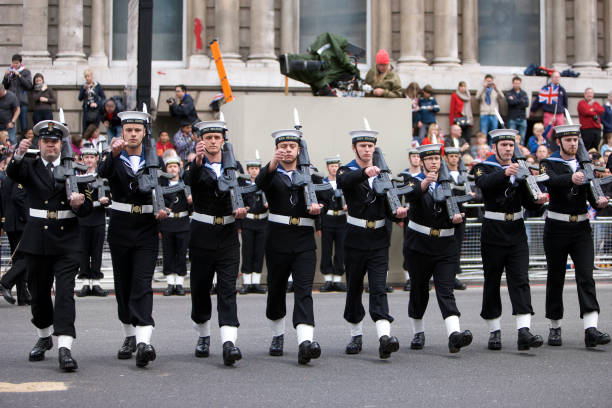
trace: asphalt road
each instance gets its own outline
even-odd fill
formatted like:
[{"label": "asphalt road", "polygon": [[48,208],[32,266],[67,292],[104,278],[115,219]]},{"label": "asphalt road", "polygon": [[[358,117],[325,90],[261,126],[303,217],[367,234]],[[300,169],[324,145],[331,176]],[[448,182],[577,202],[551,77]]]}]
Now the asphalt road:
[{"label": "asphalt road", "polygon": [[[547,347],[519,353],[516,348],[516,333],[506,289],[503,289],[504,311],[502,322],[503,351],[495,352],[486,350],[488,335],[484,321],[479,316],[482,291],[478,286],[456,294],[463,328],[469,328],[475,335],[473,344],[457,354],[449,354],[443,322],[433,292],[425,319],[426,345],[422,351],[409,350],[411,332],[407,315],[408,293],[397,291],[389,296],[391,314],[396,318],[391,331],[399,338],[401,347],[388,361],[379,360],[374,325],[368,318],[365,322],[364,351],[358,356],[344,355],[344,348],[349,338],[348,326],[342,318],[343,294],[315,294],[316,338],[322,346],[322,357],[307,366],[298,366],[295,330],[287,330],[284,357],[269,357],[266,351],[271,337],[265,317],[265,295],[239,296],[238,308],[241,322],[238,343],[245,357],[233,367],[223,367],[218,329],[214,324],[210,358],[197,360],[193,355],[196,338],[189,316],[190,306],[189,298],[155,296],[154,315],[157,326],[152,338],[159,357],[147,369],[137,369],[133,360],[121,361],[114,358],[122,340],[114,298],[77,298],[77,338],[72,351],[80,366],[77,373],[68,374],[58,371],[56,347],[48,353],[45,361],[33,363],[27,361],[28,352],[36,340],[28,309],[0,303],[0,407],[158,407],[219,406],[270,407],[341,406],[364,407],[426,406],[577,407],[608,407],[612,405],[612,344],[594,349],[584,349],[582,322],[579,318],[575,285],[568,284],[565,291],[566,315],[563,326],[564,347]],[[598,292],[601,309],[600,328],[612,332],[612,284],[598,283]],[[544,288],[536,285],[532,291],[535,315],[531,330],[546,337],[548,329],[544,316]]]}]

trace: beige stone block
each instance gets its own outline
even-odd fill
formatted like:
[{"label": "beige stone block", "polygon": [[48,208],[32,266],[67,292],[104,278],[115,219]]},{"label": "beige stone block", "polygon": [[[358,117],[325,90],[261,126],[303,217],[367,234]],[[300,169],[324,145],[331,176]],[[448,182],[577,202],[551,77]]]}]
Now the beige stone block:
[{"label": "beige stone block", "polygon": [[21,5],[12,4],[8,5],[0,5],[0,25],[12,25],[20,23],[23,19],[23,13],[22,15],[23,8]]},{"label": "beige stone block", "polygon": [[0,66],[2,70],[5,70],[11,62],[12,55],[16,54],[21,52],[21,45],[8,45],[0,47]]},{"label": "beige stone block", "polygon": [[249,27],[250,25],[250,9],[241,7],[239,11],[239,25],[241,28],[244,27]]},{"label": "beige stone block", "polygon": [[64,111],[77,110],[81,111],[82,107],[82,101],[78,101],[78,90],[56,90],[57,94],[57,106],[59,110],[60,106]]},{"label": "beige stone block", "polygon": [[22,45],[22,26],[4,26],[0,31],[0,39],[2,46],[13,45]]},{"label": "beige stone block", "polygon": [[68,127],[72,133],[82,133],[83,131],[81,128],[81,111],[70,111],[64,110],[64,116]]}]

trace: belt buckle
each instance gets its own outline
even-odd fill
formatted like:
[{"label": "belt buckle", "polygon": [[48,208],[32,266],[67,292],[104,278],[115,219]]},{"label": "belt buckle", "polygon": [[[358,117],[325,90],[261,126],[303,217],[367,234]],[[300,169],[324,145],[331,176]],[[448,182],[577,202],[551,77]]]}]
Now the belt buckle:
[{"label": "belt buckle", "polygon": [[224,217],[220,216],[215,216],[214,219],[214,224],[217,225],[223,225],[224,223]]},{"label": "belt buckle", "polygon": [[505,221],[514,221],[514,217],[516,216],[512,213],[506,213],[504,217]]},{"label": "belt buckle", "polygon": [[138,205],[132,205],[132,207],[131,212],[135,214],[141,214],[142,212],[142,206]]},{"label": "belt buckle", "polygon": [[374,220],[367,220],[366,223],[366,228],[373,229],[375,229],[376,223],[376,221]]},{"label": "belt buckle", "polygon": [[338,216],[339,214],[339,210],[333,210],[333,214],[334,216]]},{"label": "belt buckle", "polygon": [[260,216],[259,214],[253,214],[253,219],[255,220],[259,220]]},{"label": "belt buckle", "polygon": [[570,215],[569,218],[569,222],[572,222],[573,223],[578,221],[578,216],[576,215]]},{"label": "belt buckle", "polygon": [[58,212],[56,211],[47,211],[47,219],[58,219]]},{"label": "belt buckle", "polygon": [[176,212],[173,213],[173,218],[180,218],[180,213]]},{"label": "belt buckle", "polygon": [[430,229],[430,233],[429,235],[433,237],[439,237],[440,235],[440,229],[436,229],[432,228]]},{"label": "belt buckle", "polygon": [[290,217],[290,225],[295,225],[295,226],[299,225],[300,221],[300,217]]}]

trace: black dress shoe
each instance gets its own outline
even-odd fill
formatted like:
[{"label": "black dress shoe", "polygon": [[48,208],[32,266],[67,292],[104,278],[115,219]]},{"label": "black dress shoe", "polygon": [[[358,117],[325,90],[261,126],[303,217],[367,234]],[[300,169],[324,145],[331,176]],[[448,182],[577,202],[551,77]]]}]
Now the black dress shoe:
[{"label": "black dress shoe", "polygon": [[356,336],[352,336],[352,337],[345,350],[346,354],[359,354],[362,350],[362,335],[358,335]]},{"label": "black dress shoe", "polygon": [[313,342],[306,340],[299,345],[298,358],[298,363],[303,365],[309,363],[311,359],[315,359],[319,358],[321,354],[321,350],[320,346],[317,342]]},{"label": "black dress shoe", "polygon": [[278,336],[273,336],[271,344],[269,348],[269,355],[272,356],[283,356],[284,336],[282,334]]},{"label": "black dress shoe", "polygon": [[252,284],[249,289],[250,293],[260,294],[264,294],[266,293],[266,289],[259,284]]},{"label": "black dress shoe", "polygon": [[2,295],[7,302],[11,304],[15,304],[16,301],[14,297],[12,296],[11,292],[12,291],[1,284],[0,285],[0,291],[2,294]]},{"label": "black dress shoe", "polygon": [[386,285],[385,289],[386,293],[391,293],[395,290],[394,289],[392,286],[388,285]]},{"label": "black dress shoe", "polygon": [[394,336],[382,335],[379,340],[380,345],[379,346],[379,357],[382,359],[386,359],[390,357],[392,352],[397,352],[399,349],[399,340]]},{"label": "black dress shoe", "polygon": [[411,342],[410,348],[416,350],[420,350],[424,348],[425,342],[425,337],[424,332],[418,332],[420,333],[415,333],[413,338]]},{"label": "black dress shoe", "polygon": [[405,284],[403,288],[404,291],[410,291],[411,289],[411,283],[409,279],[407,279]]},{"label": "black dress shoe", "polygon": [[169,284],[165,290],[164,289],[163,296],[172,296],[174,293],[174,285]]},{"label": "black dress shoe", "polygon": [[123,344],[118,351],[117,356],[118,359],[130,359],[135,351],[136,352],[136,336],[129,336],[124,339]]},{"label": "black dress shoe", "polygon": [[585,330],[585,347],[594,347],[597,345],[604,345],[610,343],[610,335],[606,333],[600,332],[596,327],[591,327]]},{"label": "black dress shoe", "polygon": [[333,285],[334,290],[338,292],[343,292],[343,293],[347,291],[346,285],[344,283],[340,282],[334,282]]},{"label": "black dress shoe", "polygon": [[294,290],[293,286],[293,282],[292,281],[287,283],[287,293],[292,293]]},{"label": "black dress shoe", "polygon": [[250,285],[245,283],[239,291],[240,294],[246,294],[250,293]]},{"label": "black dress shoe", "polygon": [[525,327],[518,330],[518,338],[517,342],[518,350],[525,351],[523,350],[528,350],[531,348],[535,348],[540,347],[543,343],[543,338],[539,335],[534,335],[530,332],[528,328]]},{"label": "black dress shoe", "polygon": [[556,328],[550,328],[549,332],[548,341],[548,345],[551,346],[561,346],[562,344],[561,329],[560,327]]},{"label": "black dress shoe", "polygon": [[455,278],[454,282],[454,289],[457,290],[465,290],[467,289],[467,285],[459,280],[458,278]]},{"label": "black dress shoe", "polygon": [[59,350],[59,368],[66,372],[71,372],[78,369],[78,365],[75,359],[72,358],[70,350],[62,346]]},{"label": "black dress shoe", "polygon": [[228,366],[232,366],[234,363],[242,358],[242,355],[240,349],[234,345],[234,343],[230,341],[226,341],[223,345],[223,359],[224,365]]},{"label": "black dress shoe", "polygon": [[455,353],[459,352],[462,347],[465,347],[471,344],[473,338],[472,334],[469,330],[465,330],[462,332],[454,332],[450,334],[448,344],[450,354],[451,353]]},{"label": "black dress shoe", "polygon": [[488,342],[488,349],[491,350],[501,350],[502,348],[501,335],[501,331],[499,330],[495,330],[497,331],[490,332],[490,336]]},{"label": "black dress shoe", "polygon": [[199,337],[198,340],[195,350],[195,356],[199,358],[202,358],[209,357],[210,337],[211,336],[208,336],[204,337]]},{"label": "black dress shoe", "polygon": [[93,296],[102,297],[106,297],[108,294],[109,293],[100,287],[102,286],[97,285],[93,285],[91,291],[91,295]]},{"label": "black dress shoe", "polygon": [[88,285],[83,285],[82,289],[76,293],[77,297],[83,297],[90,296],[91,294],[91,287]]},{"label": "black dress shoe", "polygon": [[142,342],[137,344],[136,359],[136,363],[137,367],[143,367],[147,366],[150,361],[154,361],[156,358],[156,353],[154,347],[150,344],[146,344]]},{"label": "black dress shoe", "polygon": [[180,296],[185,296],[186,294],[184,287],[181,285],[177,284],[174,289],[174,294]]},{"label": "black dress shoe", "polygon": [[334,291],[334,287],[332,282],[330,281],[326,281],[325,284],[320,287],[320,292],[330,292]]},{"label": "black dress shoe", "polygon": [[46,351],[51,349],[53,345],[52,337],[50,335],[49,337],[39,338],[29,354],[29,361],[40,361],[44,360]]}]

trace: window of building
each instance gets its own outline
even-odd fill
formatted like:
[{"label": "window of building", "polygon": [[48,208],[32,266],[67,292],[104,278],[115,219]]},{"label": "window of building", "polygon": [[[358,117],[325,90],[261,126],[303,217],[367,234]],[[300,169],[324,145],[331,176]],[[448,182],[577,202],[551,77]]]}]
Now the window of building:
[{"label": "window of building", "polygon": [[481,65],[496,66],[526,66],[532,63],[538,63],[542,60],[540,47],[541,41],[540,1],[526,0],[489,0],[478,2],[478,41],[479,61]]},{"label": "window of building", "polygon": [[[163,0],[165,1],[155,1],[153,11],[153,23],[152,56],[154,61],[183,61],[184,57],[184,0]],[[127,55],[128,0],[113,0],[112,7],[112,60],[117,61],[126,61]]]},{"label": "window of building", "polygon": [[[330,32],[347,38],[349,42],[364,49],[368,50],[369,32],[369,0],[304,0],[299,2],[299,52],[305,52],[319,35],[326,32]],[[363,64],[367,61],[358,61]]]}]

